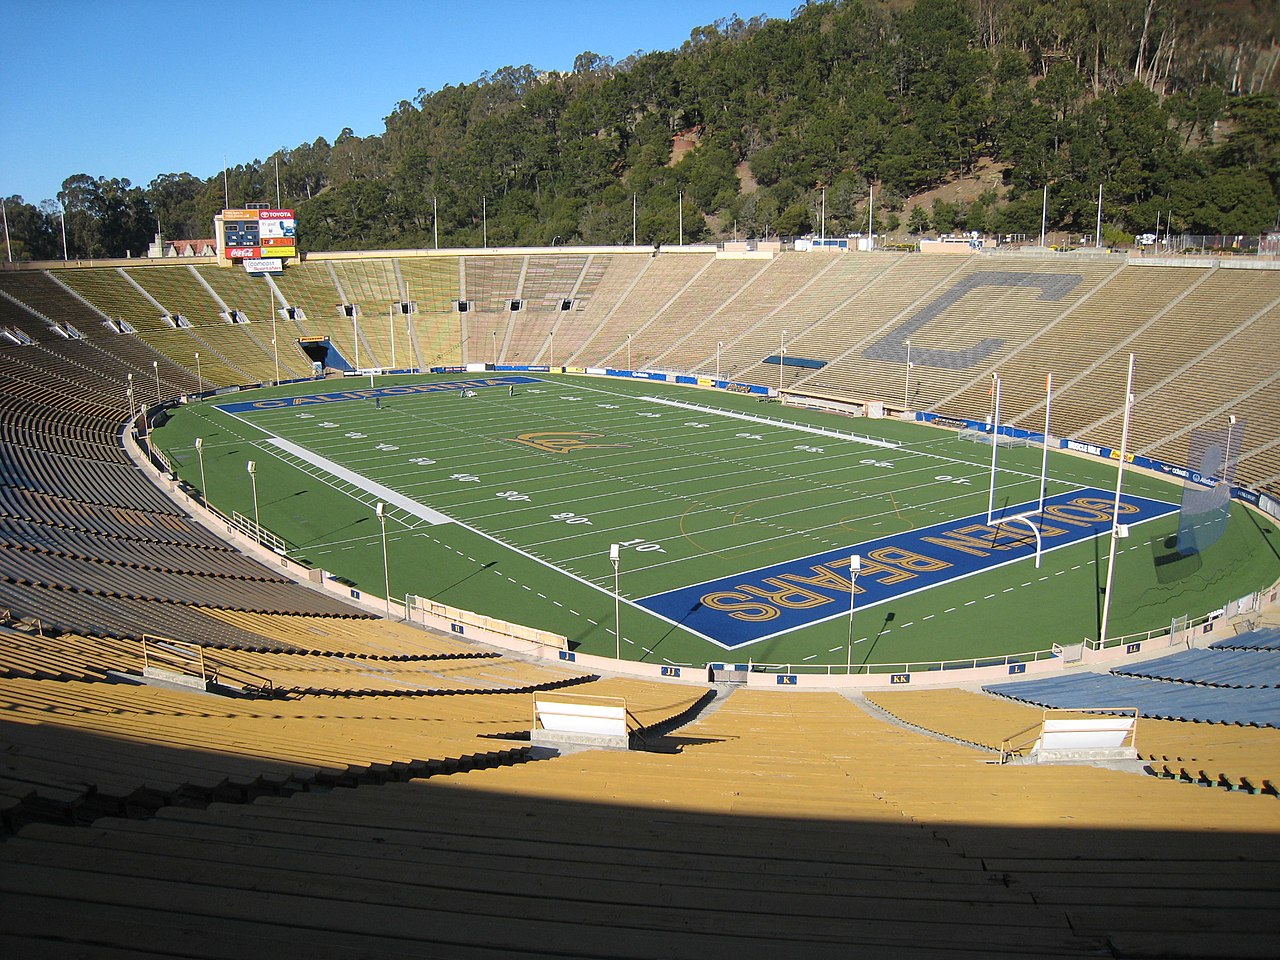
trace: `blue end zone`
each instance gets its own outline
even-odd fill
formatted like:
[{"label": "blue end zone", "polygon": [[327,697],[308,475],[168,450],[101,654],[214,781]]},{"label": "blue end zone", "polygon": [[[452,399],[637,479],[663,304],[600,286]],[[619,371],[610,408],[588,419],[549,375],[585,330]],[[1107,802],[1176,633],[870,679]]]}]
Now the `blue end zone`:
[{"label": "blue end zone", "polygon": [[[988,527],[985,513],[831,551],[644,598],[637,604],[723,647],[733,649],[848,614],[850,598],[850,555],[859,554],[862,564],[856,578],[856,608],[860,610],[1035,555],[1035,538],[1024,522]],[[1114,495],[1095,488],[1086,488],[1046,499],[1043,516],[1029,518],[1040,531],[1045,551],[1090,539],[1111,529]],[[1127,495],[1121,499],[1120,522],[1135,524],[1177,512],[1176,504]],[[1032,502],[1004,509],[1004,518],[1036,509]]]},{"label": "blue end zone", "polygon": [[384,399],[444,392],[454,392],[464,389],[482,389],[492,387],[524,385],[543,382],[537,378],[524,376],[495,376],[453,381],[390,386],[311,395],[274,398],[217,405],[217,409],[230,414],[357,400]]}]

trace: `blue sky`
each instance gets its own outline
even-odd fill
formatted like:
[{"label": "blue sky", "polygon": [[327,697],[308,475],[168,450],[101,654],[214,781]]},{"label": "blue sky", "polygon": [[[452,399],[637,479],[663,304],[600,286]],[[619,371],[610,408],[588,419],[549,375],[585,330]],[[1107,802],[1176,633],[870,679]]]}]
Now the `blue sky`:
[{"label": "blue sky", "polygon": [[32,204],[55,197],[64,179],[75,174],[125,178],[143,187],[160,173],[189,172],[204,179],[221,171],[224,162],[247,162],[322,136],[332,142],[345,126],[362,137],[383,132],[383,120],[401,100],[412,100],[418,91],[473,81],[488,70],[528,63],[539,69],[569,70],[576,55],[587,50],[619,60],[636,51],[675,49],[695,28],[731,15],[787,17],[799,0],[524,0],[456,0],[446,3],[433,0],[311,0],[285,4],[125,0],[0,0],[6,54],[0,60],[0,124],[6,147],[0,154],[0,196],[19,195]]}]

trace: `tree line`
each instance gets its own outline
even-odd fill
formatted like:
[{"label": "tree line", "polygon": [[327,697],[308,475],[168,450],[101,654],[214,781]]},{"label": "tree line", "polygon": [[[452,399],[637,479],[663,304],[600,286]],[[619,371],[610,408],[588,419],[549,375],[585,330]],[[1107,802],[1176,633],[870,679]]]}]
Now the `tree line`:
[{"label": "tree line", "polygon": [[[1038,235],[1046,189],[1048,227],[1091,234],[1101,185],[1109,233],[1149,232],[1157,222],[1190,233],[1252,234],[1276,229],[1280,198],[1280,7],[1262,0],[826,0],[804,3],[787,19],[730,17],[696,29],[678,50],[636,53],[619,61],[584,51],[567,73],[510,66],[400,102],[386,118],[383,134],[361,138],[345,128],[331,144],[324,138],[228,169],[225,186],[233,205],[276,198],[298,210],[300,246],[312,250],[444,246],[651,243],[863,230],[872,214],[876,231],[970,230]],[[224,197],[224,180],[174,172],[139,188],[126,180],[78,174],[67,179],[57,198],[33,206],[14,196],[5,201],[16,258],[61,258],[64,231],[72,258],[141,253],[158,228],[170,239],[207,237]],[[911,204],[912,195],[974,172],[983,163],[1001,170],[1000,185],[968,203]],[[685,147],[673,162],[673,141]]]}]

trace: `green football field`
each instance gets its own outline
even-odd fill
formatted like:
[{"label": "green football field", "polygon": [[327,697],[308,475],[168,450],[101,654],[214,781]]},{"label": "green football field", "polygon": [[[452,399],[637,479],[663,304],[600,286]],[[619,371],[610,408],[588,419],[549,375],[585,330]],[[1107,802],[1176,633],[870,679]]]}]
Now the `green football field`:
[{"label": "green football field", "polygon": [[[1051,452],[1045,493],[1053,504],[1038,570],[1027,526],[986,527],[992,449],[925,426],[850,418],[765,403],[747,396],[618,378],[498,373],[379,378],[380,399],[324,397],[368,388],[369,380],[322,381],[230,395],[181,408],[155,438],[185,482],[202,485],[193,439],[202,437],[209,498],[219,509],[254,516],[249,460],[255,461],[260,523],[286,542],[289,554],[380,597],[383,592],[382,541],[374,504],[385,502],[391,595],[411,594],[566,635],[574,649],[612,656],[616,646],[611,545],[617,544],[622,656],[656,663],[701,664],[710,661],[788,663],[799,669],[995,657],[1098,637],[1107,540],[1079,518],[1110,510],[1114,467]],[[1237,505],[1220,541],[1187,557],[1175,550],[1181,487],[1130,472],[1123,491],[1162,515],[1134,523],[1117,556],[1109,636],[1167,627],[1173,617],[1205,613],[1280,578],[1276,528]],[[997,513],[1038,500],[1042,451],[1000,448],[994,504]],[[849,577],[850,555],[863,558],[857,581]],[[465,392],[458,385],[477,378],[494,381]],[[290,405],[248,404],[293,396]]]}]

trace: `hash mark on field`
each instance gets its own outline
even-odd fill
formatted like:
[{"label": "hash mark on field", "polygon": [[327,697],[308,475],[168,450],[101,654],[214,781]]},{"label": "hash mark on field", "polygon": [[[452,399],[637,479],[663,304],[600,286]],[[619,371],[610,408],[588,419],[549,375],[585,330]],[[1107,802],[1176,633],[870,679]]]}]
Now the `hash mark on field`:
[{"label": "hash mark on field", "polygon": [[1010,588],[1006,588],[1001,592],[1003,593],[1007,593],[1012,592],[1016,588],[1011,587]]},{"label": "hash mark on field", "polygon": [[991,599],[995,598],[995,595],[987,595],[982,599]]},{"label": "hash mark on field", "polygon": [[964,604],[966,607],[976,604],[977,600],[970,600],[972,601],[968,601]]},{"label": "hash mark on field", "polygon": [[943,612],[948,613],[954,612],[958,609],[954,607],[950,607],[952,608],[948,608]]},{"label": "hash mark on field", "polygon": [[843,648],[839,646],[832,648],[827,652],[835,652]]}]

